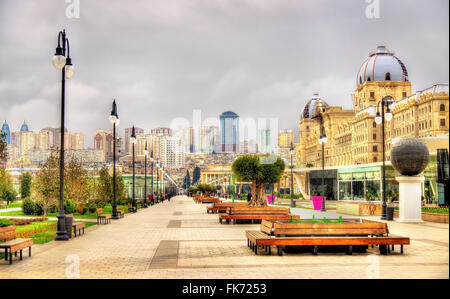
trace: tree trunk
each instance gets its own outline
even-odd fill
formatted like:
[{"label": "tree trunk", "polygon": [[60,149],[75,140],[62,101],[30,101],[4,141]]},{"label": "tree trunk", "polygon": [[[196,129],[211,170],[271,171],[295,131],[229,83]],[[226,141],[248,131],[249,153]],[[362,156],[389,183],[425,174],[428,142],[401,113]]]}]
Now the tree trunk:
[{"label": "tree trunk", "polygon": [[248,205],[250,207],[265,207],[267,206],[267,202],[264,197],[264,184],[259,181],[253,180],[251,190],[252,194],[252,198]]}]

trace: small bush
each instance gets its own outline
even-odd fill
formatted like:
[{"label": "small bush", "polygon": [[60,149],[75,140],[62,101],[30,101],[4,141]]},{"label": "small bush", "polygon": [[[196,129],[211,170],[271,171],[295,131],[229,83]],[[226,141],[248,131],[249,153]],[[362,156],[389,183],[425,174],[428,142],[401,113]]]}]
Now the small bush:
[{"label": "small bush", "polygon": [[43,207],[41,203],[37,203],[36,202],[35,207],[34,215],[38,215],[39,216],[44,215],[44,211]]},{"label": "small bush", "polygon": [[81,215],[84,215],[88,210],[87,205],[84,203],[82,203],[76,207],[76,211]]},{"label": "small bush", "polygon": [[32,200],[28,197],[24,199],[22,205],[22,210],[25,215],[35,215],[36,205],[33,200]]},{"label": "small bush", "polygon": [[70,200],[65,200],[64,203],[64,210],[65,214],[73,214],[75,211],[76,207],[76,203],[74,201]]},{"label": "small bush", "polygon": [[89,204],[88,202],[87,209],[89,212],[90,213],[95,213],[97,208],[96,204],[92,202],[90,202]]},{"label": "small bush", "polygon": [[7,219],[0,219],[0,227],[6,227],[12,225],[13,225],[13,223]]}]

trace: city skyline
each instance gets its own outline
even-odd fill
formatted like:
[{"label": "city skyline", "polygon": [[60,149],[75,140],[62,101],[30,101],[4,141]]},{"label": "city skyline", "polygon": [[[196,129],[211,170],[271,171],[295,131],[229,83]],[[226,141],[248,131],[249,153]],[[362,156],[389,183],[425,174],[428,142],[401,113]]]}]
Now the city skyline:
[{"label": "city skyline", "polygon": [[[68,131],[80,130],[86,136],[92,136],[97,129],[109,129],[108,117],[111,101],[116,98],[121,122],[120,131],[133,124],[145,128],[169,126],[171,120],[178,117],[190,117],[192,110],[201,107],[205,116],[219,115],[222,111],[233,110],[242,117],[279,117],[279,127],[291,129],[297,134],[297,121],[300,110],[316,91],[330,104],[352,109],[351,94],[358,67],[368,51],[381,44],[396,52],[410,68],[413,93],[439,82],[448,82],[448,1],[404,1],[381,2],[380,19],[368,19],[365,13],[368,4],[364,1],[343,1],[337,6],[328,1],[295,4],[291,1],[245,1],[225,4],[218,1],[186,1],[175,10],[171,10],[170,1],[150,4],[146,1],[138,1],[132,6],[125,3],[94,2],[81,1],[80,18],[68,19],[65,14],[67,4],[62,1],[49,1],[38,5],[17,1],[3,1],[0,5],[0,24],[12,30],[0,32],[4,45],[0,53],[0,68],[9,70],[8,75],[0,73],[0,119],[26,119],[36,127],[58,126],[59,83],[50,61],[54,50],[54,40],[59,28],[65,28],[71,39],[75,76],[68,81],[67,126]],[[141,42],[141,47],[129,47],[130,42]],[[410,45],[417,42],[421,45],[420,49]],[[88,138],[87,146],[92,147],[92,140]],[[311,27],[318,28],[316,32],[308,31]],[[35,111],[45,111],[45,117]],[[424,53],[430,54],[422,60]]]}]

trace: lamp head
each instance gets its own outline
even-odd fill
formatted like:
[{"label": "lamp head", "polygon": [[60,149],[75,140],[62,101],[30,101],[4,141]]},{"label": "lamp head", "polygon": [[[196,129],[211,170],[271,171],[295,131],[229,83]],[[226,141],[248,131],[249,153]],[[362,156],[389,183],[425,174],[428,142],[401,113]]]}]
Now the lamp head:
[{"label": "lamp head", "polygon": [[62,70],[63,68],[66,64],[66,57],[64,56],[63,49],[62,49],[59,44],[58,46],[53,57],[52,62],[55,68],[59,69],[57,70]]}]

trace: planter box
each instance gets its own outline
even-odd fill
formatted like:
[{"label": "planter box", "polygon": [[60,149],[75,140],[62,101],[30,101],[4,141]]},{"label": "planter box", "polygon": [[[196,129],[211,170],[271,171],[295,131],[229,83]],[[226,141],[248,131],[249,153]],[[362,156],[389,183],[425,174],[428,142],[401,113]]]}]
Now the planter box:
[{"label": "planter box", "polygon": [[[422,212],[422,220],[425,221],[439,223],[449,223],[449,214],[445,214],[433,213]],[[397,210],[395,211],[394,212],[394,218],[398,218],[399,216],[399,211]]]},{"label": "planter box", "polygon": [[352,202],[338,201],[336,204],[336,213],[352,215],[357,216],[381,216],[382,212],[382,208],[381,203],[359,202]]},{"label": "planter box", "polygon": [[[313,205],[314,210],[316,210],[320,211],[322,208],[322,196],[311,196],[311,198]],[[324,197],[324,198],[326,202],[326,197]]]},{"label": "planter box", "polygon": [[431,213],[422,212],[422,220],[425,221],[440,223],[449,223],[449,214],[445,214]]}]

